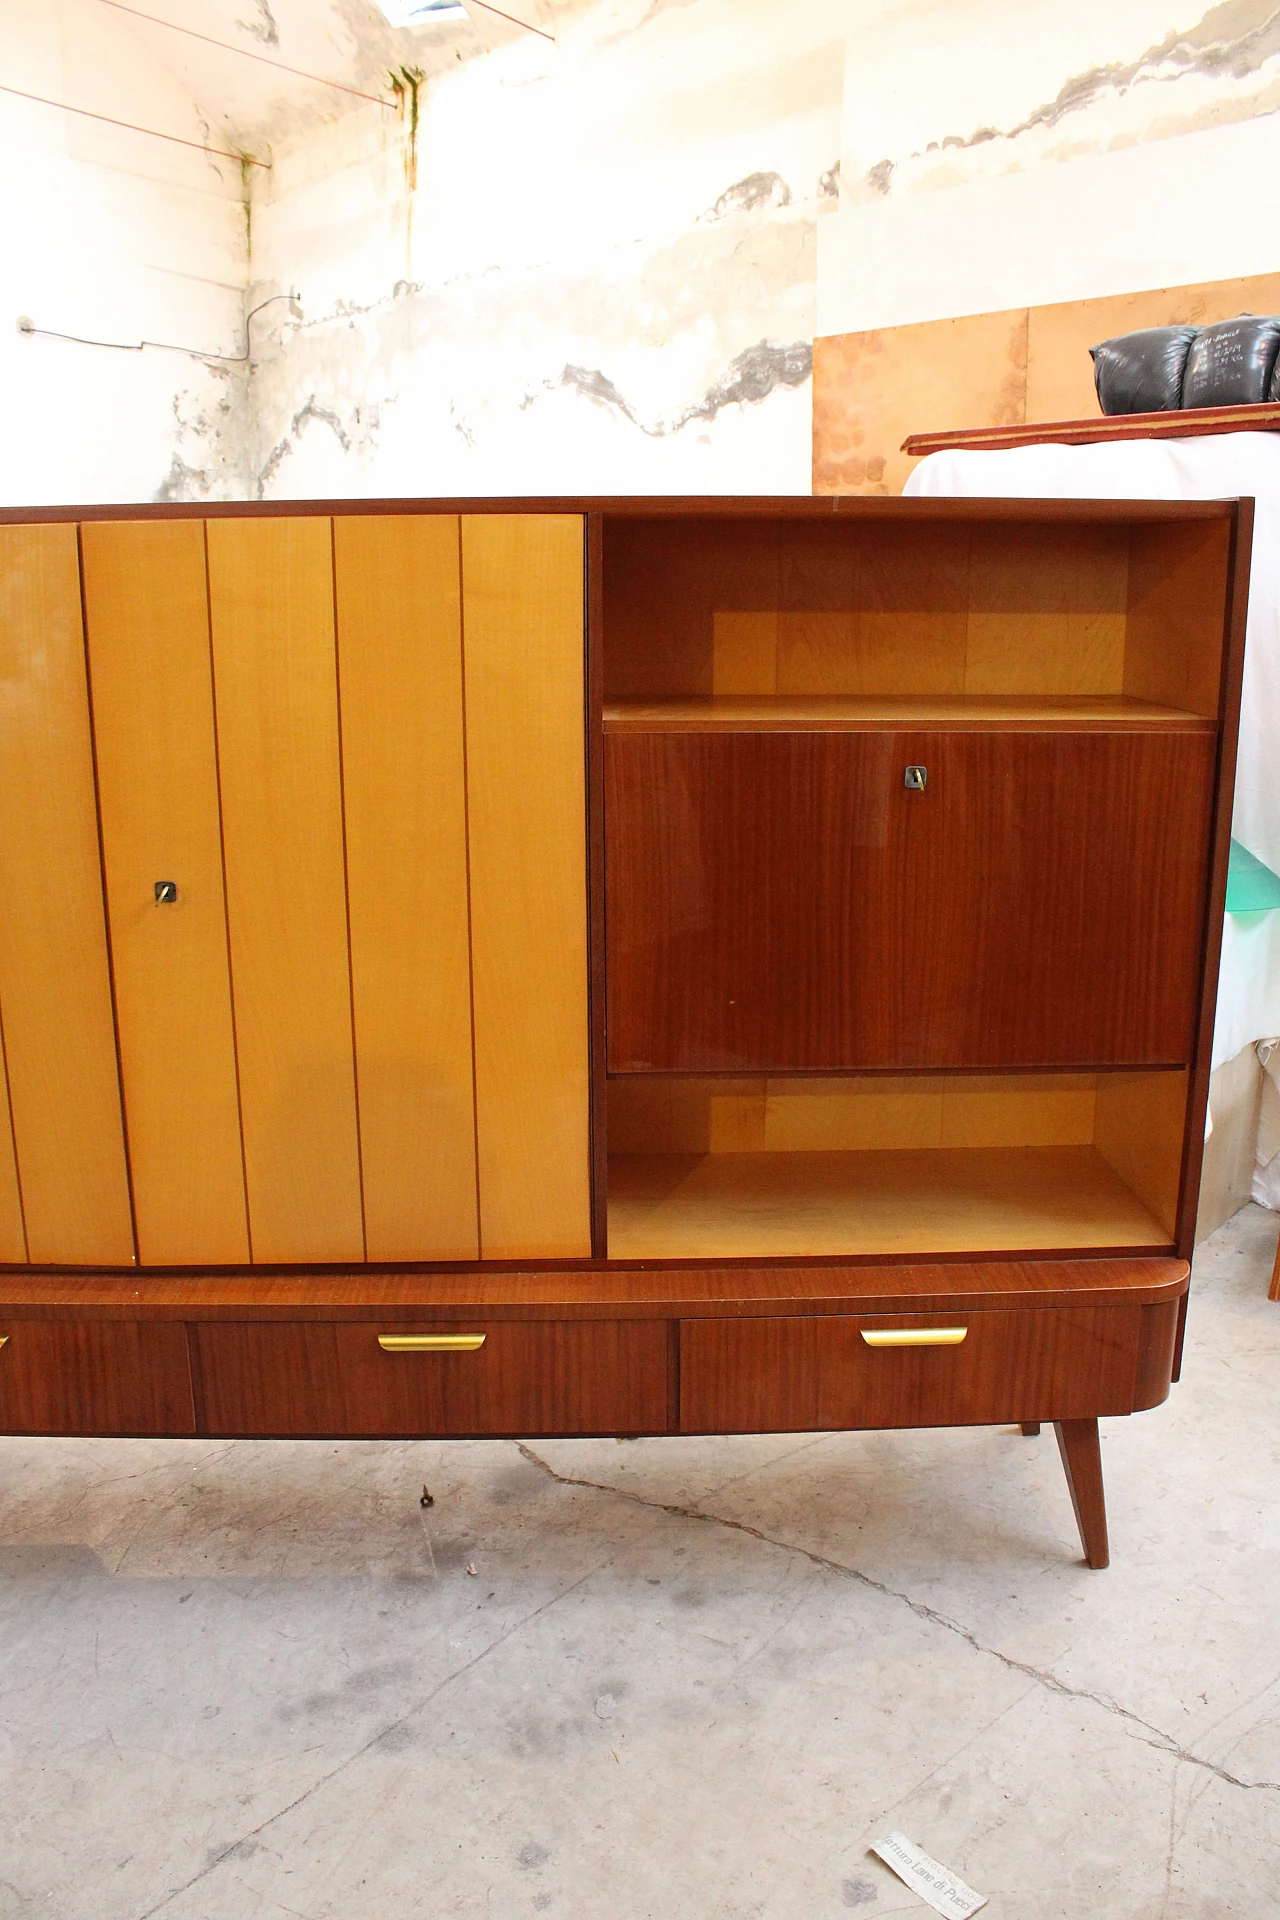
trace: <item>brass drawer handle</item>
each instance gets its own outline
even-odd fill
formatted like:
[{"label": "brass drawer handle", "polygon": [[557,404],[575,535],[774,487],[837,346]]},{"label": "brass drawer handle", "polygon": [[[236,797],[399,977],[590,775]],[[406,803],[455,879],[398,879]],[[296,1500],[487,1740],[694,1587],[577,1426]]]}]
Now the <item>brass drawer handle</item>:
[{"label": "brass drawer handle", "polygon": [[874,1348],[954,1346],[964,1342],[968,1330],[966,1326],[877,1330],[861,1329],[864,1343]]},{"label": "brass drawer handle", "polygon": [[378,1344],[385,1352],[469,1352],[477,1350],[484,1345],[486,1334],[466,1334],[378,1335]]}]

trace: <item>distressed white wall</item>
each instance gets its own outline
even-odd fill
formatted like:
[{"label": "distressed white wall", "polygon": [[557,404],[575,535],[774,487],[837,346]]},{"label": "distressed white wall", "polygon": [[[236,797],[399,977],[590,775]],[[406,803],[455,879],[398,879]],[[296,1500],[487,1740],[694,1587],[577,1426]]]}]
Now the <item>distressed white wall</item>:
[{"label": "distressed white wall", "polygon": [[1272,0],[1233,0],[1207,8],[1198,0],[1081,0],[1070,8],[1050,0],[907,0],[854,29],[846,65],[840,213],[820,227],[817,332],[832,335],[938,318],[1274,271],[1280,263],[1280,15]]},{"label": "distressed white wall", "polygon": [[[810,466],[809,350],[813,335],[1270,270],[1280,265],[1280,17],[1266,0],[1107,0],[788,0],[521,0],[510,7],[553,31],[554,45],[479,13],[458,27],[395,33],[365,0],[163,0],[164,17],[348,85],[384,92],[392,64],[424,69],[415,156],[404,116],[128,19],[95,0],[0,0],[1,80],[212,145],[251,149],[274,164],[252,174],[248,237],[237,165],[0,95],[0,142],[10,245],[0,251],[0,360],[10,427],[0,446],[0,498],[9,501],[517,492],[808,491]],[[246,303],[295,285],[305,300],[301,325],[277,306],[261,319],[249,374],[150,349],[135,355],[17,337],[17,314],[66,332],[236,350]]]},{"label": "distressed white wall", "polygon": [[[199,488],[210,495],[238,493],[243,485],[227,408],[243,410],[243,373],[214,371],[188,356],[152,351],[129,353],[18,335],[17,316],[61,332],[126,342],[149,338],[235,353],[243,311],[245,222],[239,165],[0,93],[0,179],[3,183],[5,244],[0,251],[0,389],[6,398],[0,445],[0,503],[19,504],[148,499],[191,466],[200,473]],[[0,0],[0,78],[6,85],[205,143],[225,145],[183,87],[98,0]]]},{"label": "distressed white wall", "polygon": [[575,12],[555,10],[556,43],[512,33],[484,59],[458,62],[423,86],[415,188],[408,186],[404,123],[369,108],[275,150],[272,176],[253,182],[253,275],[264,288],[296,283],[308,318],[255,373],[257,482],[265,496],[335,494],[809,490],[811,432],[809,358],[815,320],[817,215],[839,147],[844,21],[840,0],[813,0],[784,10],[763,0],[692,0],[682,7],[608,1]]}]

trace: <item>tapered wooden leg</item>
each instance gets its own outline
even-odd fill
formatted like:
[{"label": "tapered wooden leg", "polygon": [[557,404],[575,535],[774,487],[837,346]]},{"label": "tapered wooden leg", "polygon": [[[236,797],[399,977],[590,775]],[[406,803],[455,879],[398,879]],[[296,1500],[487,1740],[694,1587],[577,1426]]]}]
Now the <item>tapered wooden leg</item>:
[{"label": "tapered wooden leg", "polygon": [[1110,1564],[1098,1427],[1096,1418],[1055,1422],[1055,1431],[1087,1563],[1092,1569],[1104,1569]]},{"label": "tapered wooden leg", "polygon": [[1041,1430],[1041,1423],[1038,1421],[1021,1423],[1021,1431],[1024,1437],[1035,1437],[1039,1435]]},{"label": "tapered wooden leg", "polygon": [[1280,1243],[1278,1243],[1269,1294],[1269,1298],[1274,1301],[1280,1301]]}]

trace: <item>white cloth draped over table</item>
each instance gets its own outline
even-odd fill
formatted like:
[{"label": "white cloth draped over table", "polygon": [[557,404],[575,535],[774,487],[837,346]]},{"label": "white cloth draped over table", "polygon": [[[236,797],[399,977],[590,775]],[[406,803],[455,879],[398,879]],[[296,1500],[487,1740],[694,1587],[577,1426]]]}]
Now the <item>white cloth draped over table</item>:
[{"label": "white cloth draped over table", "polygon": [[[1181,440],[1137,440],[1080,446],[1042,445],[999,451],[947,451],[925,457],[911,475],[905,489],[907,496],[1147,499],[1186,499],[1254,496],[1256,508],[1232,836],[1275,873],[1280,873],[1280,433],[1233,433]],[[1226,918],[1212,1064],[1231,1059],[1246,1045],[1280,1032],[1280,908]]]}]

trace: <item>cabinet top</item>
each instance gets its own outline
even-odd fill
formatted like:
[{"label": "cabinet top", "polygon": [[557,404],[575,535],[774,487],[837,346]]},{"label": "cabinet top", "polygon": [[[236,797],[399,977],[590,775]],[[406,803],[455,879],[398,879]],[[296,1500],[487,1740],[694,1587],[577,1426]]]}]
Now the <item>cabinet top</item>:
[{"label": "cabinet top", "polygon": [[732,518],[888,521],[934,523],[942,521],[1175,522],[1234,519],[1242,506],[1252,509],[1252,498],[1201,500],[966,498],[907,498],[895,496],[821,495],[669,496],[414,498],[157,503],[145,502],[0,507],[0,525],[94,521],[424,514],[598,515],[604,518]]}]

